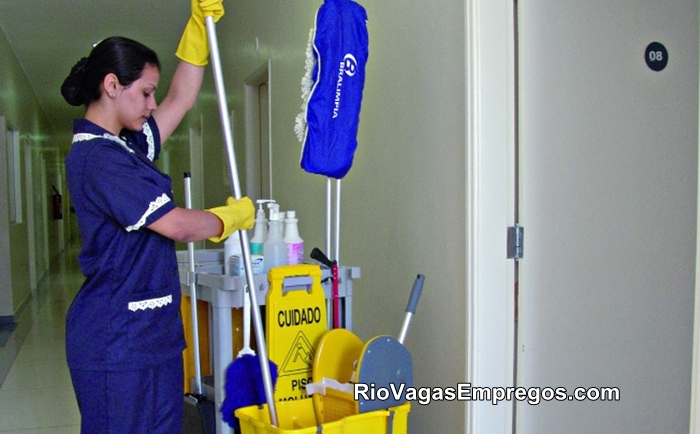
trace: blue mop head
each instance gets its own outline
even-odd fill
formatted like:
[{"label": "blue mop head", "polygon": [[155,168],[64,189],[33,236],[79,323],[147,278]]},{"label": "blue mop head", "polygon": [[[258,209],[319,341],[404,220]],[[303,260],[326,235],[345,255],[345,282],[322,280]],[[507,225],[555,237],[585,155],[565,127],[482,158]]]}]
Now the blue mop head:
[{"label": "blue mop head", "polygon": [[[236,409],[254,405],[261,405],[267,403],[259,357],[256,355],[246,354],[235,359],[227,368],[224,388],[225,392],[225,397],[220,410],[222,414],[222,419],[230,426],[235,429],[239,429],[239,421],[235,414]],[[273,389],[278,376],[277,367],[275,363],[268,360]]]},{"label": "blue mop head", "polygon": [[342,179],[351,168],[356,148],[362,98],[365,80],[365,68],[369,54],[369,47],[366,10],[353,0],[325,0],[316,15],[315,26],[310,33],[306,53],[306,72],[302,80],[302,111],[295,120],[295,132],[302,145],[300,165],[307,172]]}]

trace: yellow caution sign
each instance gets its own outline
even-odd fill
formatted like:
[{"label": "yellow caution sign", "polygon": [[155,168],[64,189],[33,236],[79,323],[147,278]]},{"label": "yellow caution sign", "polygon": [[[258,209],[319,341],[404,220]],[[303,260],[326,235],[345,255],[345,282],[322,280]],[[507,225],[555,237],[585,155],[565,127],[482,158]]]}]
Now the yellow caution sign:
[{"label": "yellow caution sign", "polygon": [[312,382],[312,370],[316,347],[321,337],[327,330],[325,294],[320,282],[321,276],[320,266],[308,264],[275,267],[268,272],[269,288],[266,299],[266,321],[268,356],[278,366],[278,376],[274,395],[276,401],[284,401],[308,398],[306,391],[306,384]]}]

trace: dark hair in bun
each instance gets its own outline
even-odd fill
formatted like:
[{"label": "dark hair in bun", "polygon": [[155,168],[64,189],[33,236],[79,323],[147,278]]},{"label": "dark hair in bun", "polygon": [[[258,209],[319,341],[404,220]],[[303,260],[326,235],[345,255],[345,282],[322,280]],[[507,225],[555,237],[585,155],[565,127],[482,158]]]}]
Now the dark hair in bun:
[{"label": "dark hair in bun", "polygon": [[74,106],[86,105],[100,98],[102,81],[107,74],[114,73],[122,86],[127,86],[140,78],[143,70],[148,63],[160,69],[160,63],[156,53],[151,49],[136,41],[122,37],[111,37],[102,41],[93,48],[89,56],[81,59],[74,65],[61,87],[61,94],[68,103]]}]

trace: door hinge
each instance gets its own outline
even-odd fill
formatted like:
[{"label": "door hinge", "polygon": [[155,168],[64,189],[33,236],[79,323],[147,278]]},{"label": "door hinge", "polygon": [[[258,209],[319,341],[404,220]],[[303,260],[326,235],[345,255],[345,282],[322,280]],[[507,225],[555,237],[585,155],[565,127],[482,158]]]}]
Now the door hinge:
[{"label": "door hinge", "polygon": [[523,249],[524,245],[523,241],[524,235],[524,228],[517,224],[514,226],[508,227],[507,236],[507,259],[519,259],[523,258]]}]

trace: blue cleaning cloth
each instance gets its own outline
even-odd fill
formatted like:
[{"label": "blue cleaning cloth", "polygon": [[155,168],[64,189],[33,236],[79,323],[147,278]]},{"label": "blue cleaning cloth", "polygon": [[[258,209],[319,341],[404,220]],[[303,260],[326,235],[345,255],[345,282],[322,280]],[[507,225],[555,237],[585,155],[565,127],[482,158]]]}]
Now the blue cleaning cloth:
[{"label": "blue cleaning cloth", "polygon": [[[235,410],[245,407],[255,405],[267,404],[259,356],[247,354],[237,358],[227,368],[224,388],[225,392],[225,397],[220,409],[222,416],[222,420],[235,430],[240,428],[239,420],[235,415]],[[276,383],[278,375],[277,366],[274,362],[268,360],[273,388]]]},{"label": "blue cleaning cloth", "polygon": [[314,82],[309,98],[306,110],[307,131],[304,139],[300,166],[307,172],[340,179],[344,177],[351,168],[355,151],[357,147],[357,135],[362,97],[365,79],[365,67],[368,57],[367,13],[362,6],[351,0],[326,0],[317,12],[315,34],[313,40],[314,55],[316,61],[312,78]]}]

